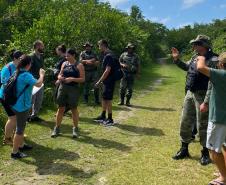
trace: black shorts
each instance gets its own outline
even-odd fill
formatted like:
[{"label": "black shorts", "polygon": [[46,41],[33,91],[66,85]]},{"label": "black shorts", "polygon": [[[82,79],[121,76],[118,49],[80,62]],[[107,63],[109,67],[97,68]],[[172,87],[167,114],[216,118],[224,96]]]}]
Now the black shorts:
[{"label": "black shorts", "polygon": [[0,101],[1,101],[2,106],[3,106],[6,113],[7,113],[8,117],[15,116],[15,113],[14,112],[10,106],[4,102],[5,101],[1,99]]},{"label": "black shorts", "polygon": [[113,100],[114,89],[115,87],[115,82],[114,81],[110,83],[104,83],[103,86],[103,99],[106,100]]}]

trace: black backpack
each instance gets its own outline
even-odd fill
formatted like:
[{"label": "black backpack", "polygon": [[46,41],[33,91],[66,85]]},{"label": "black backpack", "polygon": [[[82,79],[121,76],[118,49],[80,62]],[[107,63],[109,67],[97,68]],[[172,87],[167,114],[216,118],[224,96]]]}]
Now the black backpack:
[{"label": "black backpack", "polygon": [[124,75],[123,70],[122,72],[121,66],[119,62],[119,60],[114,54],[110,53],[105,56],[110,56],[112,57],[115,64],[115,67],[113,71],[113,77],[114,81],[118,81],[122,79]]},{"label": "black backpack", "polygon": [[11,76],[7,83],[4,87],[3,95],[4,93],[3,99],[5,103],[12,106],[16,104],[18,99],[19,99],[19,98],[29,86],[30,85],[26,85],[22,91],[20,92],[18,96],[17,95],[17,80],[19,75],[25,72],[26,71],[20,71],[19,74],[15,73]]}]

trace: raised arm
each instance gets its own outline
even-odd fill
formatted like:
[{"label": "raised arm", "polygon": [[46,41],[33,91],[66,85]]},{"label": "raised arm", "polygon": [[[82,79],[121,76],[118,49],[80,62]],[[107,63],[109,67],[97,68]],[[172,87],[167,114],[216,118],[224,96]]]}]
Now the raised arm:
[{"label": "raised arm", "polygon": [[171,49],[173,60],[173,62],[180,68],[185,71],[188,71],[189,67],[189,64],[185,63],[180,60],[180,56],[179,51],[175,48],[174,47]]}]

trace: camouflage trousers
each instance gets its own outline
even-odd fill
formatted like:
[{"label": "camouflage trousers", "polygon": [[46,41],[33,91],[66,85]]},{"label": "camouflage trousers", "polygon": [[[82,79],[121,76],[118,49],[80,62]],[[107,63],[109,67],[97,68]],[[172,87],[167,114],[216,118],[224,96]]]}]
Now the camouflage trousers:
[{"label": "camouflage trousers", "polygon": [[98,72],[96,71],[86,71],[85,74],[85,80],[83,94],[85,96],[89,96],[91,88],[92,89],[94,89],[94,93],[95,97],[98,96],[99,96],[99,89],[94,87],[96,82],[98,81]]},{"label": "camouflage trousers", "polygon": [[123,78],[121,79],[120,86],[120,94],[122,98],[122,96],[124,97],[126,96],[129,100],[132,96],[134,83],[134,80],[135,78],[133,74],[125,74]]},{"label": "camouflage trousers", "polygon": [[194,93],[188,90],[185,97],[183,107],[180,124],[180,133],[181,141],[185,143],[190,143],[192,140],[192,131],[194,123],[198,124],[197,125],[198,132],[200,137],[200,144],[204,147],[206,147],[207,128],[208,124],[208,112],[204,113],[200,112],[200,106],[203,102],[206,94],[206,91],[199,91]]}]

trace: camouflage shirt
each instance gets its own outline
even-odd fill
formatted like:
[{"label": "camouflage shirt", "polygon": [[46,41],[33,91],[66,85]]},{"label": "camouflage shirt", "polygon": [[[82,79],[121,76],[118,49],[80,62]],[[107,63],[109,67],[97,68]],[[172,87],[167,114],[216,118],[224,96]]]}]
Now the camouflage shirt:
[{"label": "camouflage shirt", "polygon": [[[82,62],[82,60],[89,60],[94,59],[96,60],[92,62],[95,63],[97,59],[97,58],[96,54],[92,51],[90,52],[86,51],[82,51],[84,52],[81,52],[80,57],[80,62]],[[84,68],[85,66],[85,71],[93,71],[97,70],[97,66],[95,64],[93,65],[86,65],[85,63]]]},{"label": "camouflage shirt", "polygon": [[129,54],[128,52],[123,52],[125,53],[122,53],[119,59],[119,62],[123,64],[125,64],[129,67],[128,68],[124,68],[122,69],[123,71],[128,73],[132,73],[136,74],[138,71],[138,70],[140,63],[138,56],[136,53]]}]

